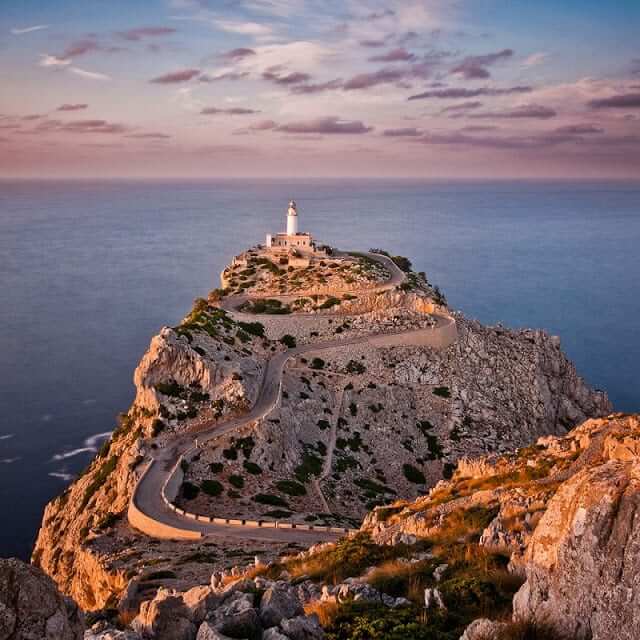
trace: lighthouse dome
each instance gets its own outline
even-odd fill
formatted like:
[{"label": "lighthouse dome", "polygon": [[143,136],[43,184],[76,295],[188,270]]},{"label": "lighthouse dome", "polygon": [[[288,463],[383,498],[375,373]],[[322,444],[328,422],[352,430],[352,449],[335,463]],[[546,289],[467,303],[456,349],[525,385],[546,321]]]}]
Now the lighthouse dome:
[{"label": "lighthouse dome", "polygon": [[292,199],[289,203],[289,207],[290,211],[291,209],[295,211],[297,206],[295,201],[293,200]]}]

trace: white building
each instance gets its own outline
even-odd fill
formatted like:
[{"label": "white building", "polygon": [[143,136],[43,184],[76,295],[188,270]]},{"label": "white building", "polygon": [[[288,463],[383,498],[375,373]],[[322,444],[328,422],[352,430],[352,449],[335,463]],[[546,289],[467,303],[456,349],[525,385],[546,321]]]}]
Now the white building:
[{"label": "white building", "polygon": [[274,235],[267,233],[266,240],[266,248],[278,251],[287,252],[294,250],[303,253],[320,253],[316,247],[311,234],[307,233],[300,233],[298,230],[298,219],[299,217],[296,202],[291,199],[287,212],[286,232],[281,232]]}]

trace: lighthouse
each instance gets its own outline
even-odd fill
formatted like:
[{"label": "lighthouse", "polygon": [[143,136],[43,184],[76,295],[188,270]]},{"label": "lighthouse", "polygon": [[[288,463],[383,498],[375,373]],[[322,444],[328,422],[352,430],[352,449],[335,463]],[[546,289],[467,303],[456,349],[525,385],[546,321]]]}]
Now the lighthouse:
[{"label": "lighthouse", "polygon": [[287,236],[296,236],[298,233],[298,216],[296,204],[294,200],[290,200],[287,213]]}]

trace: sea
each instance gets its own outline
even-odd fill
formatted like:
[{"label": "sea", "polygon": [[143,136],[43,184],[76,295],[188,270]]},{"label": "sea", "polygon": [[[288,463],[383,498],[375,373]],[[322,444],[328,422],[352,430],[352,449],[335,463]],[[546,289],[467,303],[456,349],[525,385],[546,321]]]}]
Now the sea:
[{"label": "sea", "polygon": [[640,411],[640,182],[486,182],[386,180],[237,180],[213,181],[0,181],[0,552],[0,556],[29,557],[46,502],[61,492],[88,463],[115,425],[117,413],[126,411],[134,396],[133,369],[162,325],[176,325],[189,309],[193,300],[219,285],[219,272],[235,254],[284,228],[287,203],[293,197],[298,203],[300,230],[312,232],[318,241],[346,249],[382,248],[406,257],[444,291],[451,307],[488,324],[500,323],[509,327],[538,327],[560,336],[564,350],[591,385],[607,391],[617,411]]}]

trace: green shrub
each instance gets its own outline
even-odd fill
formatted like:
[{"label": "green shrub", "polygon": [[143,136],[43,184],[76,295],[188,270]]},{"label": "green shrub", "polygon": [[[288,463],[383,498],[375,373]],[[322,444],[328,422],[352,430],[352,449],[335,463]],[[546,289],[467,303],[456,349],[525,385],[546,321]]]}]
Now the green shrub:
[{"label": "green shrub", "polygon": [[295,348],[296,346],[296,341],[295,337],[289,334],[285,334],[280,338],[280,342],[284,345],[289,348]]},{"label": "green shrub", "polygon": [[450,398],[451,394],[449,388],[446,386],[438,386],[440,387],[435,387],[432,391],[434,395],[444,398]]},{"label": "green shrub", "polygon": [[243,477],[239,475],[230,475],[228,479],[229,483],[236,488],[239,489],[243,488],[245,483]]},{"label": "green shrub", "polygon": [[323,462],[313,451],[308,450],[303,453],[302,463],[295,468],[294,473],[298,481],[302,483],[308,482],[311,476],[318,476],[322,471]]},{"label": "green shrub", "polygon": [[403,466],[403,473],[406,479],[411,482],[417,484],[424,484],[426,481],[424,474],[418,469],[410,464],[406,463]]},{"label": "green shrub", "polygon": [[222,452],[223,457],[224,457],[229,460],[237,460],[238,456],[237,450],[236,449],[232,447],[233,448],[224,449]]},{"label": "green shrub", "polygon": [[289,495],[294,496],[299,496],[306,495],[307,492],[305,486],[302,484],[292,480],[282,480],[274,483],[278,490]]},{"label": "green shrub", "polygon": [[312,369],[318,370],[322,370],[323,369],[325,365],[325,361],[321,358],[317,357],[314,357],[311,362],[309,366]]},{"label": "green shrub", "polygon": [[327,420],[323,419],[319,419],[321,420],[318,420],[317,425],[321,430],[329,429],[330,428],[330,424]]},{"label": "green shrub", "polygon": [[354,360],[350,360],[345,367],[345,371],[350,374],[363,374],[366,370],[366,366],[360,362]]},{"label": "green shrub", "polygon": [[219,496],[223,491],[223,484],[216,480],[204,480],[201,485],[202,490],[208,495],[215,497]]},{"label": "green shrub", "polygon": [[244,469],[249,473],[254,475],[258,475],[262,473],[262,468],[258,464],[244,459],[243,464]]},{"label": "green shrub", "polygon": [[331,296],[330,296],[321,304],[319,306],[320,309],[328,309],[332,307],[340,304],[341,302],[338,298]]},{"label": "green shrub", "polygon": [[262,515],[276,519],[287,519],[292,515],[292,511],[278,510],[270,510]]},{"label": "green shrub", "polygon": [[119,459],[119,455],[113,455],[103,464],[98,469],[94,474],[92,481],[87,487],[80,505],[81,512],[87,505],[93,496],[104,484],[117,465]]},{"label": "green shrub", "polygon": [[167,396],[172,397],[179,397],[184,393],[184,388],[178,384],[175,380],[169,380],[171,381],[157,383],[154,388],[160,393]]},{"label": "green shrub", "polygon": [[408,258],[401,256],[392,256],[391,258],[394,263],[403,271],[407,273],[411,271],[412,263]]},{"label": "green shrub", "polygon": [[278,496],[271,494],[264,494],[260,493],[253,496],[252,500],[257,503],[272,506],[288,508],[288,503],[282,498]]},{"label": "green shrub", "polygon": [[209,467],[212,473],[219,474],[217,473],[223,472],[222,471],[224,467],[223,463],[219,462],[214,462],[209,465]]},{"label": "green shrub", "polygon": [[153,572],[146,575],[144,577],[145,580],[156,580],[169,579],[173,579],[177,578],[176,574],[170,570],[160,570]]},{"label": "green shrub", "polygon": [[200,488],[192,483],[188,482],[183,482],[182,487],[182,494],[185,500],[191,500],[197,497],[199,493]]},{"label": "green shrub", "polygon": [[265,337],[265,328],[263,324],[259,322],[238,322],[238,325],[248,334],[260,337]]}]

